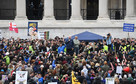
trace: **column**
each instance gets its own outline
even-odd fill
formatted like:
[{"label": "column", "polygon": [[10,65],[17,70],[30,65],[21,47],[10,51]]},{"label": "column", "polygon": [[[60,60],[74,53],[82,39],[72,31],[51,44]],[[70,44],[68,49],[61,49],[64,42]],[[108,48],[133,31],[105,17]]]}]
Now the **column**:
[{"label": "column", "polygon": [[82,20],[81,14],[80,10],[81,10],[80,6],[81,8],[81,0],[72,0],[72,5],[71,3],[72,9],[71,20]]},{"label": "column", "polygon": [[99,14],[98,19],[106,20],[109,19],[108,10],[108,0],[99,0]]},{"label": "column", "polygon": [[16,0],[16,18],[14,19],[18,20],[22,20],[27,19],[26,14],[26,0]]},{"label": "column", "polygon": [[134,0],[126,0],[126,18],[124,19],[135,19],[136,15],[135,14],[134,3],[135,5]]},{"label": "column", "polygon": [[54,16],[54,3],[53,5],[54,1],[53,3],[54,0],[44,0],[44,18],[42,19],[47,20],[54,20],[55,19]]}]

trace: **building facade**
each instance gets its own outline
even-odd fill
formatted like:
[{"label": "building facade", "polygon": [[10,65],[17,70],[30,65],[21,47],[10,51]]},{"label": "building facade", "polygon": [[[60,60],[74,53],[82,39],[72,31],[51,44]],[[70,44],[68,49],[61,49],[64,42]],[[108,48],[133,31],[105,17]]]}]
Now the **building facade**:
[{"label": "building facade", "polygon": [[[0,7],[0,29],[2,32],[2,36],[8,38],[12,36],[13,37],[18,38],[16,37],[25,38],[29,38],[31,37],[26,35],[28,35],[28,22],[38,22],[38,31],[49,31],[50,33],[50,38],[54,38],[56,36],[60,36],[61,38],[64,34],[65,37],[85,31],[88,31],[104,36],[108,33],[111,33],[114,38],[127,38],[128,34],[127,32],[123,32],[123,24],[125,23],[129,23],[136,24],[136,0],[1,0]],[[8,28],[9,26],[9,22],[14,22],[16,23],[18,28],[19,28],[19,32],[18,34],[14,32],[10,32]],[[136,34],[135,32],[131,32],[133,33],[130,33],[130,37],[135,38]]]}]

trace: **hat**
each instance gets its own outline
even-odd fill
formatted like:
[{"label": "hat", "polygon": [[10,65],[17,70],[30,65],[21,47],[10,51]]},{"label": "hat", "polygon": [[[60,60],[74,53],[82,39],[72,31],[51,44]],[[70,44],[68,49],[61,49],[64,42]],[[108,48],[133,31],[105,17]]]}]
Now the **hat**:
[{"label": "hat", "polygon": [[131,74],[128,74],[128,77],[131,77]]},{"label": "hat", "polygon": [[119,75],[119,79],[122,79],[122,77],[123,76]]},{"label": "hat", "polygon": [[1,69],[1,72],[4,72],[4,69]]},{"label": "hat", "polygon": [[43,68],[45,66],[41,65],[40,68]]},{"label": "hat", "polygon": [[9,52],[6,52],[5,55],[9,55]]},{"label": "hat", "polygon": [[100,64],[98,63],[96,63],[95,66],[96,67],[100,66]]},{"label": "hat", "polygon": [[127,78],[127,75],[124,75],[124,78]]},{"label": "hat", "polygon": [[60,57],[62,57],[62,54],[59,54]]},{"label": "hat", "polygon": [[119,76],[116,74],[115,73],[114,78],[117,78]]}]

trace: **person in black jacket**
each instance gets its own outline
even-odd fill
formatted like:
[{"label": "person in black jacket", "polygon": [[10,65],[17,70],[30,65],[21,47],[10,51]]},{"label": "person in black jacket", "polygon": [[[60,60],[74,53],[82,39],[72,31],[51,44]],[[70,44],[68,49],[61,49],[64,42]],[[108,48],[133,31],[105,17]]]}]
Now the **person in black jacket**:
[{"label": "person in black jacket", "polygon": [[85,79],[84,74],[84,72],[81,72],[81,76],[79,76],[77,77],[78,81],[82,84],[84,79]]},{"label": "person in black jacket", "polygon": [[73,56],[74,48],[74,44],[72,38],[71,40],[71,36],[69,36],[69,38],[65,41],[67,50],[67,55],[69,55]]}]

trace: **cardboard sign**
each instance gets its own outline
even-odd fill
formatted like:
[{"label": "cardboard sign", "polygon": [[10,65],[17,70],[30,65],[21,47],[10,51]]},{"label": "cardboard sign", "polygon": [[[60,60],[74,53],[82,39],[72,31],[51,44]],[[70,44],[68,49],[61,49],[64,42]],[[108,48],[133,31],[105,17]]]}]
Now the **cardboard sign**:
[{"label": "cardboard sign", "polygon": [[27,81],[28,71],[16,71],[16,77],[15,84],[27,84]]},{"label": "cardboard sign", "polygon": [[40,32],[39,30],[38,35],[38,39],[44,39],[44,32]]},{"label": "cardboard sign", "polygon": [[106,78],[106,84],[116,84],[114,82],[114,78]]},{"label": "cardboard sign", "polygon": [[122,70],[123,70],[122,66],[117,66],[116,71],[116,73],[121,74],[122,74]]},{"label": "cardboard sign", "polygon": [[2,80],[3,82],[7,80],[8,80],[8,76],[6,75],[2,75]]}]

